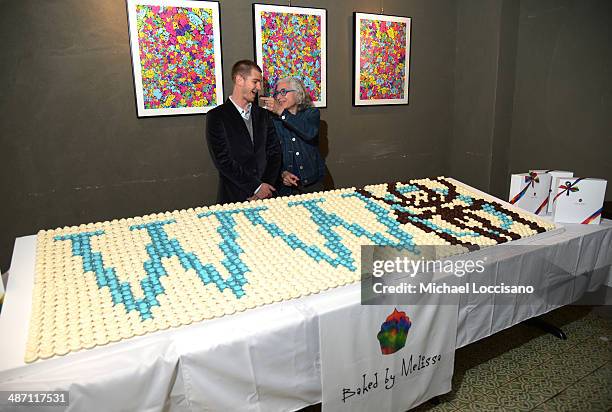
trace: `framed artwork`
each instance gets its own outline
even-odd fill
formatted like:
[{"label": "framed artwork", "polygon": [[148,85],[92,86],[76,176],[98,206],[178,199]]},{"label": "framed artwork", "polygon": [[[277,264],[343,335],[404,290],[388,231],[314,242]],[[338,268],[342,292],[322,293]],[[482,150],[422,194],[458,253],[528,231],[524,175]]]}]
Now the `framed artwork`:
[{"label": "framed artwork", "polygon": [[264,87],[263,94],[269,94],[271,89],[275,86],[278,80],[284,77],[297,77],[302,80],[316,107],[326,107],[326,9],[307,8],[254,4],[254,28],[256,61],[263,71]]},{"label": "framed artwork", "polygon": [[354,13],[354,89],[354,106],[408,104],[410,39],[411,33],[411,19],[407,17],[360,13]]},{"label": "framed artwork", "polygon": [[223,102],[221,49],[219,9],[219,2],[184,0],[127,0],[130,40],[136,99],[138,116],[178,115],[204,113]]}]

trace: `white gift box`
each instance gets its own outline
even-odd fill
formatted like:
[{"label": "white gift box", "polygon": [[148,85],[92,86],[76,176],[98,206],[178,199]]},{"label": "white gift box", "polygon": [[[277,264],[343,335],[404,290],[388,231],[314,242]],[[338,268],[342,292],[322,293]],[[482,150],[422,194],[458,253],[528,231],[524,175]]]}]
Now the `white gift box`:
[{"label": "white gift box", "polygon": [[549,189],[549,199],[546,212],[550,214],[552,213],[552,200],[556,193],[555,188],[559,186],[557,183],[557,179],[567,177],[573,177],[574,173],[570,171],[552,170],[530,170],[530,172],[535,172],[541,174],[545,173],[550,174],[552,178],[551,181],[551,185]]},{"label": "white gift box", "polygon": [[512,174],[511,181],[509,198],[509,202],[523,209],[536,214],[543,215],[547,214],[547,207],[549,199],[549,193],[552,176],[546,173],[529,172],[531,173]]},{"label": "white gift box", "polygon": [[555,222],[566,223],[598,224],[600,223],[607,183],[607,181],[602,179],[572,177],[574,178],[560,178],[553,199],[553,218]]}]

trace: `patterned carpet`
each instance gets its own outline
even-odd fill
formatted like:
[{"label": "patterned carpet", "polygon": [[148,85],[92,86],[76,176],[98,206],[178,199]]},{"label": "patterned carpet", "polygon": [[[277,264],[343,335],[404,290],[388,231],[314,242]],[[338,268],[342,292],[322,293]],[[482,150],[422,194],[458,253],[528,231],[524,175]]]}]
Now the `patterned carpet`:
[{"label": "patterned carpet", "polygon": [[[569,339],[561,340],[532,327],[520,324],[463,348],[457,351],[452,392],[440,397],[441,402],[437,405],[427,402],[410,412],[484,411],[547,411],[592,412],[612,410],[612,319],[609,314],[612,308],[608,307],[608,312],[605,316],[601,314],[602,310],[588,307],[574,306],[561,308],[541,317],[547,321],[562,328]],[[320,404],[301,410],[307,412],[320,411]]]},{"label": "patterned carpet", "polygon": [[452,393],[442,396],[440,405],[424,404],[413,411],[559,411],[584,412],[607,411],[612,410],[612,321],[587,307],[565,307],[544,315],[543,319],[561,327],[568,337],[565,341],[531,327],[520,324],[457,351]]}]

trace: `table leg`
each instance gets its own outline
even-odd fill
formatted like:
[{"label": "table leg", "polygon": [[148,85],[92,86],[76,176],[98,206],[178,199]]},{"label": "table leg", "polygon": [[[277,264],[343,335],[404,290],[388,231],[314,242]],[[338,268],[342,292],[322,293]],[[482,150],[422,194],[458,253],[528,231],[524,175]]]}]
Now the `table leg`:
[{"label": "table leg", "polygon": [[539,317],[534,317],[523,322],[527,325],[535,327],[540,329],[555,336],[560,339],[567,340],[566,334],[559,328],[544,320]]}]

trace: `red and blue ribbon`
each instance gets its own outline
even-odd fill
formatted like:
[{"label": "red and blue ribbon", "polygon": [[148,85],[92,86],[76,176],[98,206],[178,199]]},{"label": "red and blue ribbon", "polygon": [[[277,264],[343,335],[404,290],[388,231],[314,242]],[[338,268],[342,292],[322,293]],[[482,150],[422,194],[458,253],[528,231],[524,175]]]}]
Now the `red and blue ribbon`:
[{"label": "red and blue ribbon", "polygon": [[549,196],[546,196],[545,200],[542,203],[537,209],[535,212],[535,214],[539,214],[543,209],[545,209],[548,204],[549,200]]},{"label": "red and blue ribbon", "polygon": [[588,224],[590,223],[599,217],[602,213],[603,207],[601,208],[595,212],[590,216],[580,223],[583,224]]}]

